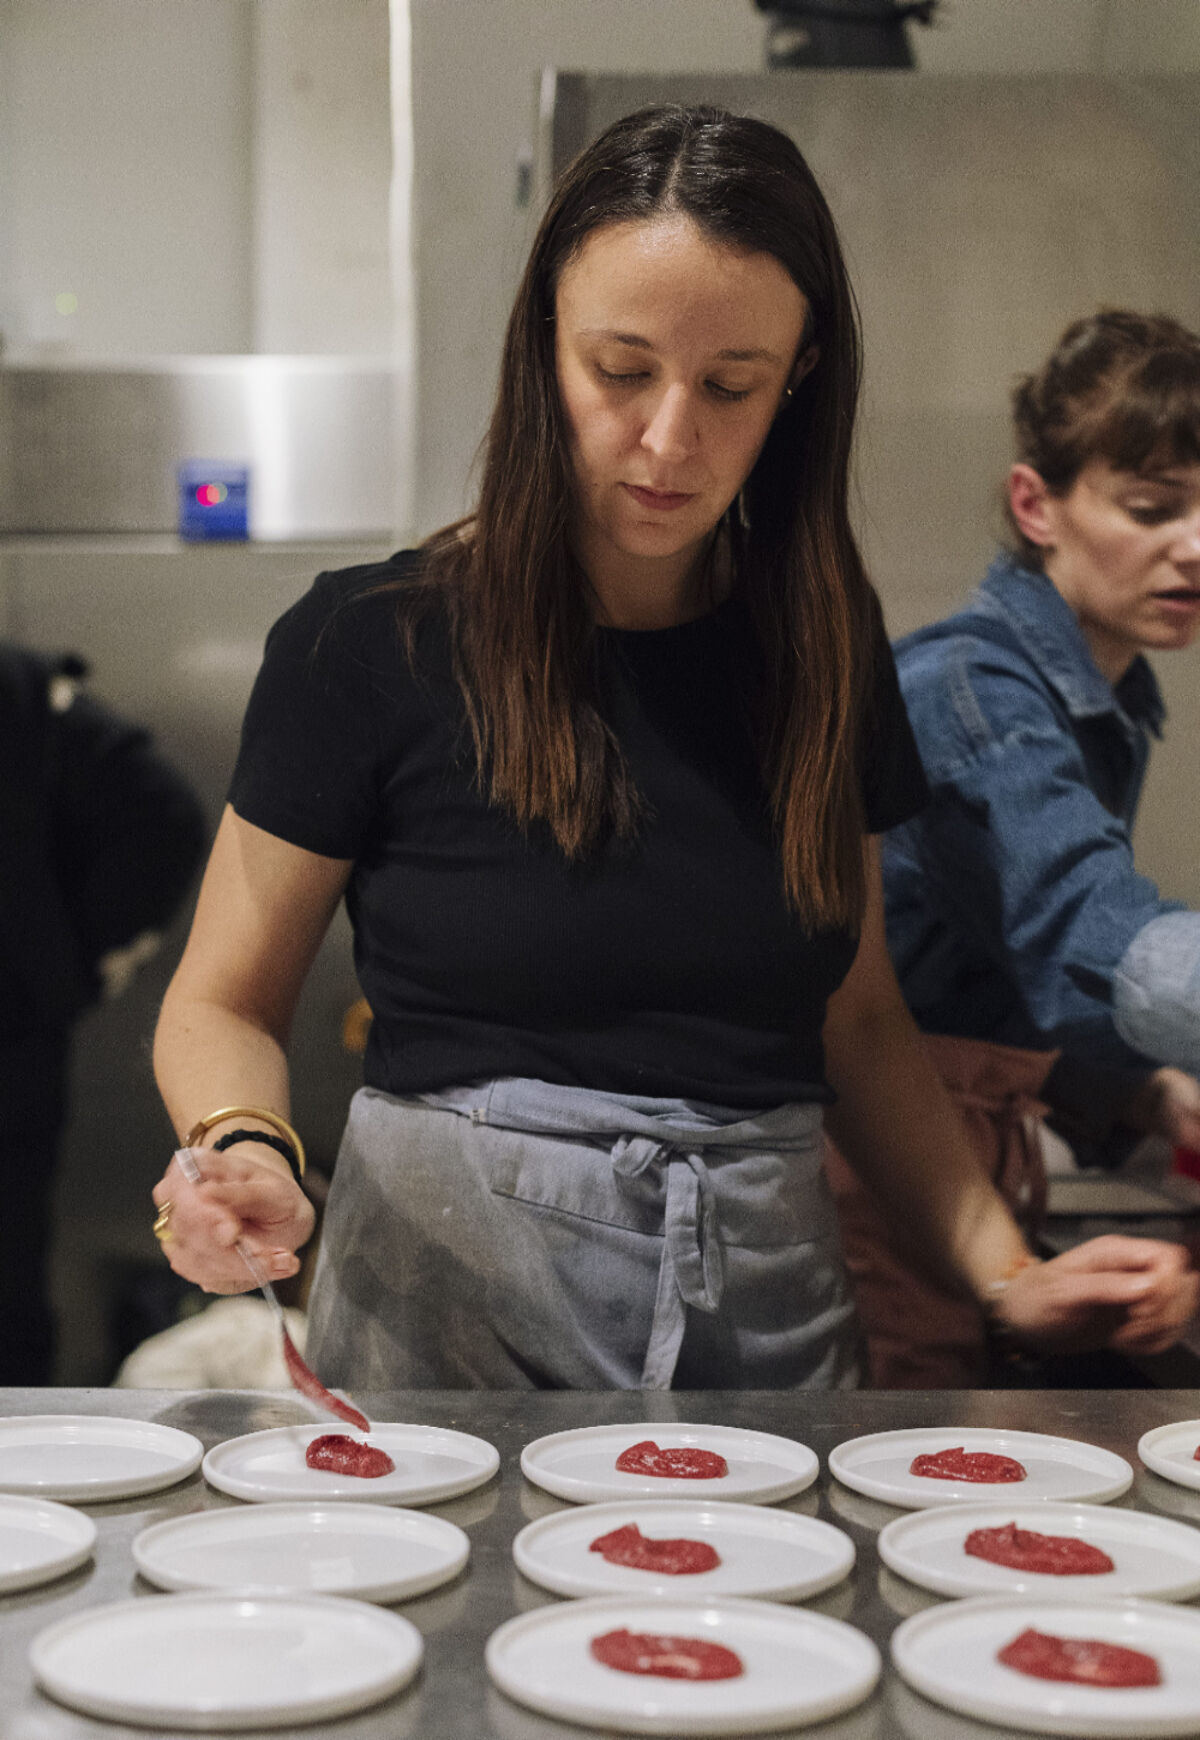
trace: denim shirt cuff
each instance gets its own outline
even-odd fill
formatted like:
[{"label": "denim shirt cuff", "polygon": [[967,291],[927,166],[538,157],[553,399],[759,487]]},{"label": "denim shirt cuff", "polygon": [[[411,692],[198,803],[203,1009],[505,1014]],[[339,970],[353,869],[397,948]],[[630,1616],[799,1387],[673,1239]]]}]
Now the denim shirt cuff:
[{"label": "denim shirt cuff", "polygon": [[1122,1110],[1148,1077],[1148,1068],[1132,1068],[1109,1064],[1100,1065],[1064,1051],[1054,1063],[1043,1086],[1042,1097],[1049,1106],[1048,1125],[1069,1143],[1080,1166],[1117,1167],[1143,1138],[1143,1134],[1122,1124]]},{"label": "denim shirt cuff", "polygon": [[1155,1063],[1176,1066],[1200,1077],[1200,914],[1185,910],[1158,915],[1137,932],[1118,964],[1113,981],[1113,1019],[1117,1032],[1126,1043]]}]

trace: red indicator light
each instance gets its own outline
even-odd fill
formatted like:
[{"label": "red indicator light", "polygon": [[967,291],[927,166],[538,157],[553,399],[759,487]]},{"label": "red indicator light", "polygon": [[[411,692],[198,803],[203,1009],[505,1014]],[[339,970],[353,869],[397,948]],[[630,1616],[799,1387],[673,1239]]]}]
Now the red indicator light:
[{"label": "red indicator light", "polygon": [[196,490],[195,499],[200,506],[214,506],[219,505],[227,499],[228,490],[225,485],[218,483],[210,483],[199,486]]}]

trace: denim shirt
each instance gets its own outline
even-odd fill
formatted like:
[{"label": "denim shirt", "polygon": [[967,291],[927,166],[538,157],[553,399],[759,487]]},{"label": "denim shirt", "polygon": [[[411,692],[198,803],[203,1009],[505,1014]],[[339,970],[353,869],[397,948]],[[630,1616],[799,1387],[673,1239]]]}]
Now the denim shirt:
[{"label": "denim shirt", "polygon": [[1166,709],[1148,661],[1138,655],[1115,688],[1099,673],[1073,612],[1049,579],[1006,556],[996,560],[963,611],[899,640],[895,649],[901,685],[931,790],[929,808],[885,837],[884,870],[889,945],[908,1004],[924,1030],[1030,1048],[1058,1047],[1090,1064],[1138,1069],[1169,1063],[1200,1074],[1200,915],[1168,899],[1134,867],[1131,832],[1153,738],[1161,735]]}]

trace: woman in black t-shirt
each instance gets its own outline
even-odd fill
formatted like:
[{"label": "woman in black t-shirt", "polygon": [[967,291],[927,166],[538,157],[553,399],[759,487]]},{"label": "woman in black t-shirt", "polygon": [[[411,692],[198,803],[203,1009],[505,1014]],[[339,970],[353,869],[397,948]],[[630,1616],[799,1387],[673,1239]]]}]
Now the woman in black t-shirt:
[{"label": "woman in black t-shirt", "polygon": [[360,976],[374,1016],[366,1069],[337,1165],[313,1296],[309,1350],[325,1381],[385,1388],[413,1385],[766,1387],[854,1383],[856,1338],[819,1161],[822,1117],[926,1262],[1029,1340],[1165,1347],[1196,1301],[1185,1253],[1152,1241],[1106,1239],[1039,1265],[971,1154],[899,997],[884,945],[875,835],[915,812],[925,791],[872,593],[848,525],[847,480],[859,364],[853,303],[827,205],[792,142],[768,125],[713,110],[660,108],[619,121],[564,174],[541,225],[508,330],[479,503],[473,516],[379,567],[326,576],[273,629],[187,951],[164,1004],[155,1057],[162,1094],[203,1175],[191,1185],[174,1161],[155,1191],[160,1236],[174,1268],[214,1292],[248,1288],[239,1240],[277,1277],[293,1273],[312,1218],[294,1179],[284,1042],[301,985],[339,899],[348,900]]}]

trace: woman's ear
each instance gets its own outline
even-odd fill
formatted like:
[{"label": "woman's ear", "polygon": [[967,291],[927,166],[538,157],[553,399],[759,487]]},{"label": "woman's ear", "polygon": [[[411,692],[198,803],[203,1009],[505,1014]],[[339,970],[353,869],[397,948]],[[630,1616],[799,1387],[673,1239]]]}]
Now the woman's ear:
[{"label": "woman's ear", "polygon": [[1032,467],[1022,462],[1011,466],[1008,482],[1008,498],[1013,519],[1020,533],[1032,544],[1047,549],[1053,547],[1052,514],[1050,493],[1041,475]]},{"label": "woman's ear", "polygon": [[797,357],[776,409],[776,416],[782,413],[792,403],[796,389],[818,361],[820,353],[819,347],[815,343],[810,345]]},{"label": "woman's ear", "polygon": [[793,392],[816,365],[820,356],[820,346],[813,342],[805,348],[796,359],[788,385],[789,392]]}]

